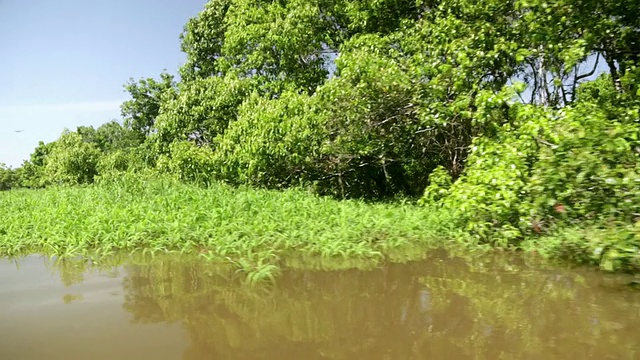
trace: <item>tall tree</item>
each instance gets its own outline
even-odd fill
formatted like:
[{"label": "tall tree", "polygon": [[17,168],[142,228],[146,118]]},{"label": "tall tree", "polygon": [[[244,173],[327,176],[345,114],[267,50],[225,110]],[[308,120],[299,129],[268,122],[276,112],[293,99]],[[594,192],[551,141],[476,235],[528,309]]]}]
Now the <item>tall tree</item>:
[{"label": "tall tree", "polygon": [[637,75],[635,72],[640,64],[640,3],[633,0],[556,0],[552,1],[540,0],[519,0],[515,2],[520,14],[518,20],[523,39],[521,46],[521,54],[527,55],[524,63],[529,66],[526,78],[530,79],[533,87],[533,101],[547,105],[562,106],[574,102],[578,84],[593,76],[599,64],[606,64],[611,74],[611,79],[619,92],[635,93],[637,79],[624,80]]},{"label": "tall tree", "polygon": [[132,129],[122,125],[118,122],[114,120],[106,123],[100,126],[96,129],[91,126],[81,126],[77,128],[76,132],[81,136],[84,141],[95,145],[104,153],[132,148],[140,145],[143,139],[139,138],[139,133]]},{"label": "tall tree", "polygon": [[131,79],[124,87],[132,98],[121,105],[121,114],[124,120],[126,126],[135,131],[140,139],[144,139],[151,134],[162,103],[166,97],[170,97],[175,91],[176,83],[173,75],[163,72],[158,80],[151,78],[141,79],[137,81]]}]

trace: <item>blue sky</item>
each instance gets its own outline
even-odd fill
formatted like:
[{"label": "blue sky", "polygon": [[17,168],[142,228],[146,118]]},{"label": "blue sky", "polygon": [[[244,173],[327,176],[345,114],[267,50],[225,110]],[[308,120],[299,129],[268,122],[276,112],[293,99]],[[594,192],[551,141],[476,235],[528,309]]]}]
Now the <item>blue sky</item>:
[{"label": "blue sky", "polygon": [[40,140],[47,142],[55,140],[65,128],[74,129],[80,125],[98,125],[120,117],[119,104],[128,98],[122,87],[130,78],[155,77],[165,69],[173,74],[184,61],[184,54],[179,51],[179,36],[186,21],[204,8],[205,0],[0,0],[0,162],[15,167],[28,157]]}]

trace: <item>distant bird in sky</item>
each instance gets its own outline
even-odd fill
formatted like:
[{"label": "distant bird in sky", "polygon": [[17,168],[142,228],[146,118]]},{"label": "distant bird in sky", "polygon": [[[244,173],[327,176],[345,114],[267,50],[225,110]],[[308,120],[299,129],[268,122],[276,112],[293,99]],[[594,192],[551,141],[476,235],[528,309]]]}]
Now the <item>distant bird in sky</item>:
[{"label": "distant bird in sky", "polygon": [[15,130],[16,133],[20,133],[24,131],[25,130]]}]

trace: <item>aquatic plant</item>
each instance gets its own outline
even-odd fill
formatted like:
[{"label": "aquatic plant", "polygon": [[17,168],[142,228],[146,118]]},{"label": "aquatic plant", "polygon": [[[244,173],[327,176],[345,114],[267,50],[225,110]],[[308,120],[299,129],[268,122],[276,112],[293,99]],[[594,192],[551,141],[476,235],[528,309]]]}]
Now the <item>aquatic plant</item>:
[{"label": "aquatic plant", "polygon": [[101,180],[99,184],[83,187],[53,187],[37,190],[17,190],[0,193],[0,210],[4,215],[0,222],[0,257],[32,253],[44,253],[60,257],[91,256],[101,258],[120,253],[160,254],[170,252],[193,253],[216,262],[232,263],[253,282],[274,277],[286,257],[304,256],[340,259],[362,259],[375,263],[387,259],[420,258],[429,247],[443,245],[443,236],[456,230],[446,228],[451,222],[442,213],[430,212],[423,208],[407,204],[369,204],[357,200],[340,201],[311,194],[301,190],[274,191],[245,188],[236,189],[222,184],[213,184],[206,188],[182,183],[172,178],[124,173]]}]

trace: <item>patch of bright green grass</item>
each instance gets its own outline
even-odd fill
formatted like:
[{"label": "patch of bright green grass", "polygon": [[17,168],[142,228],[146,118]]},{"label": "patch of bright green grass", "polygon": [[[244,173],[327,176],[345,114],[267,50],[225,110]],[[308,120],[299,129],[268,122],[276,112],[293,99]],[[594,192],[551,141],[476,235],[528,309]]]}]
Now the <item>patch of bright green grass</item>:
[{"label": "patch of bright green grass", "polygon": [[64,187],[39,190],[19,190],[0,193],[0,256],[12,256],[37,253],[66,257],[79,256],[108,256],[123,252],[148,254],[174,252],[198,254],[211,260],[234,264],[239,271],[256,281],[273,277],[281,266],[306,258],[327,259],[344,267],[361,266],[363,261],[372,264],[385,260],[403,261],[421,258],[428,248],[444,245],[444,235],[456,232],[451,220],[436,212],[408,204],[371,204],[354,200],[339,201],[310,194],[302,190],[273,191],[244,188],[239,189],[220,184],[205,188],[184,184],[167,179],[137,177],[132,174],[87,187]]},{"label": "patch of bright green grass", "polygon": [[[353,200],[340,201],[311,194],[299,189],[275,191],[246,188],[234,188],[220,183],[206,188],[180,183],[172,179],[124,174],[94,186],[49,188],[41,190],[19,190],[0,192],[0,258],[40,253],[63,258],[83,257],[101,261],[116,256],[142,256],[175,253],[194,255],[219,263],[230,265],[251,282],[273,279],[283,267],[344,269],[349,268],[371,268],[383,261],[401,262],[422,259],[430,249],[443,247],[468,254],[486,252],[490,246],[472,241],[458,221],[446,212],[403,203],[374,204]],[[640,224],[624,227],[599,227],[593,224],[582,228],[562,228],[552,234],[525,240],[512,250],[525,250],[545,258],[568,260],[573,263],[594,264],[605,270],[636,272],[640,269]]]}]

